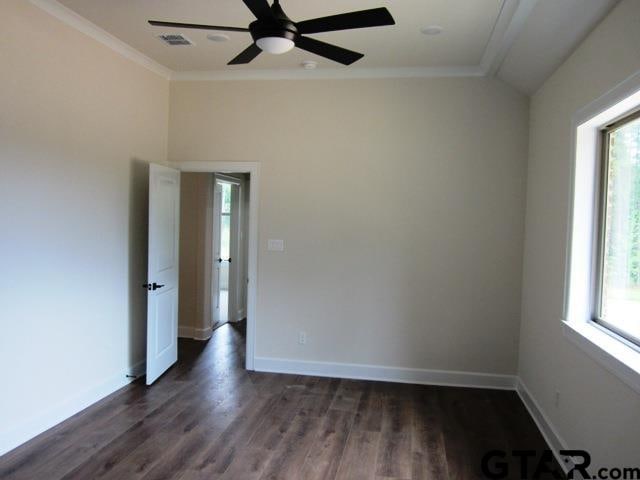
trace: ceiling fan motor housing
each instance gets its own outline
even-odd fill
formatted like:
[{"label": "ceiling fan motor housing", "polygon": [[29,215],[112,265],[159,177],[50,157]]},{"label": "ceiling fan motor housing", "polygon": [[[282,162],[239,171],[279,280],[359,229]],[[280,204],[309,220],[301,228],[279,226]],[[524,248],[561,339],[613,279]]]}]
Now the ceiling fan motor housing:
[{"label": "ceiling fan motor housing", "polygon": [[250,24],[249,28],[253,40],[256,41],[261,38],[270,37],[280,37],[288,39],[296,43],[298,36],[298,31],[293,22],[289,21],[288,22],[280,21],[268,22],[257,20]]},{"label": "ceiling fan motor housing", "polygon": [[254,42],[261,38],[270,37],[281,37],[296,42],[299,34],[295,23],[289,19],[277,2],[272,5],[271,9],[273,14],[272,18],[261,18],[253,22],[249,25],[249,29]]}]

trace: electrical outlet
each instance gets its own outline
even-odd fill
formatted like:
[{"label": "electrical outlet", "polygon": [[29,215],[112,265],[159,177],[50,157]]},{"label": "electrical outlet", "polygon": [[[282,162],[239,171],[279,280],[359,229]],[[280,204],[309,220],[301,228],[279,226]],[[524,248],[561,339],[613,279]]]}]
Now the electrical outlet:
[{"label": "electrical outlet", "polygon": [[299,332],[299,334],[298,343],[301,345],[305,345],[307,340],[307,337],[306,332]]},{"label": "electrical outlet", "polygon": [[560,393],[559,391],[555,391],[554,400],[554,404],[556,408],[558,408],[560,404]]}]

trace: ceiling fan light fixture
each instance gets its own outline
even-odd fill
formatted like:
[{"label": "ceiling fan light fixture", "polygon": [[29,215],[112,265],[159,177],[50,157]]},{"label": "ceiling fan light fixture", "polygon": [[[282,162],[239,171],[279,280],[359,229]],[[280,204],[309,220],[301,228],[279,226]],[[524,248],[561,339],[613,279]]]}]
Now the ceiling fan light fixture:
[{"label": "ceiling fan light fixture", "polygon": [[282,37],[270,36],[268,37],[263,37],[256,40],[257,46],[262,50],[268,53],[277,55],[282,54],[288,52],[294,48],[295,44],[292,40]]}]

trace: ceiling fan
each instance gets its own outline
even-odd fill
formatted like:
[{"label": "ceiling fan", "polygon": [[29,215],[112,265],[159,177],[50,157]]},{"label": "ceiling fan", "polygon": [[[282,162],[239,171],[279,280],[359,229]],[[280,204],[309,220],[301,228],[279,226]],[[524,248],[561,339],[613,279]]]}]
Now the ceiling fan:
[{"label": "ceiling fan", "polygon": [[387,8],[378,8],[335,15],[298,22],[294,22],[288,18],[277,0],[270,7],[267,0],[242,0],[257,19],[250,24],[248,28],[179,23],[152,20],[148,22],[154,26],[240,32],[249,32],[255,42],[228,63],[229,65],[246,64],[252,61],[263,51],[273,54],[282,54],[296,47],[321,56],[345,65],[349,65],[362,58],[362,54],[311,38],[303,35],[325,32],[381,26],[396,24]]}]

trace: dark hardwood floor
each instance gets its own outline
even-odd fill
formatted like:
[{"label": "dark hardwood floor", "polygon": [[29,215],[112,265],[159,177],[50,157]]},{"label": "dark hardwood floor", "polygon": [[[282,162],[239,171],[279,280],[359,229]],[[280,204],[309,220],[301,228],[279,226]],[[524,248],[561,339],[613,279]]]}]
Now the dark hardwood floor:
[{"label": "dark hardwood floor", "polygon": [[[149,389],[140,381],[135,382],[15,450],[0,458],[0,479],[57,480],[128,479],[208,479],[334,479],[347,480],[370,479],[465,479],[486,478],[480,471],[481,459],[489,450],[534,450],[539,453],[548,448],[515,392],[399,384],[248,372],[244,370],[244,333],[241,326],[228,324],[215,331],[210,342],[180,341],[180,361]],[[507,455],[508,478],[521,478],[519,462]],[[537,478],[555,478],[550,473]]]}]

